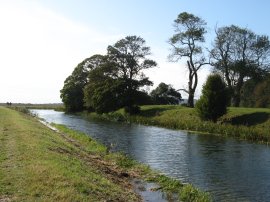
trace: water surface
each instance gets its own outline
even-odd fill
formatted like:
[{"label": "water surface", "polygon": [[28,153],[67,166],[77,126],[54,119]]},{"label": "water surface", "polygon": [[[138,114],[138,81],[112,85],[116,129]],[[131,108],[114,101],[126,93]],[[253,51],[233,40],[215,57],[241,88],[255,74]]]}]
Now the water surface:
[{"label": "water surface", "polygon": [[128,124],[91,120],[87,120],[79,116],[69,115],[51,110],[32,110],[48,122],[52,122],[65,125],[72,129],[78,130],[84,132],[108,146],[112,146],[115,151],[122,151],[139,161],[159,170],[169,176],[177,178],[184,182],[191,183],[205,191],[209,191],[216,201],[270,201],[270,148],[266,145],[255,144],[237,140],[213,136],[189,134],[187,132],[171,130],[157,127],[145,126],[134,124]]}]

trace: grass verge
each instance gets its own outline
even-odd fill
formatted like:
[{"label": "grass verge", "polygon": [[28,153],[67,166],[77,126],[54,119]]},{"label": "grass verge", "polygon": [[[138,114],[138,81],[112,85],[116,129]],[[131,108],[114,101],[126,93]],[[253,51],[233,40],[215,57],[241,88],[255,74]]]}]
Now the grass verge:
[{"label": "grass verge", "polygon": [[161,189],[169,193],[179,193],[179,200],[186,201],[210,201],[211,199],[209,195],[196,189],[190,185],[182,185],[179,181],[172,179],[153,171],[147,166],[140,164],[124,155],[119,153],[110,153],[107,148],[84,134],[76,131],[71,130],[61,125],[55,125],[60,132],[55,132],[46,127],[33,118],[26,114],[6,108],[0,106],[0,201],[140,201],[141,199],[133,190],[130,180],[134,178],[138,178],[152,181],[158,183]]},{"label": "grass verge", "polygon": [[236,138],[259,142],[270,143],[270,109],[262,108],[229,108],[228,113],[219,119],[217,123],[215,123],[208,121],[202,121],[196,113],[195,109],[181,106],[159,105],[151,105],[149,106],[142,106],[139,114],[130,116],[125,114],[123,109],[111,113],[100,115],[93,113],[88,114],[87,116],[111,120],[120,121],[133,122],[146,125],[151,125],[175,129],[200,132],[201,133],[207,133]]}]

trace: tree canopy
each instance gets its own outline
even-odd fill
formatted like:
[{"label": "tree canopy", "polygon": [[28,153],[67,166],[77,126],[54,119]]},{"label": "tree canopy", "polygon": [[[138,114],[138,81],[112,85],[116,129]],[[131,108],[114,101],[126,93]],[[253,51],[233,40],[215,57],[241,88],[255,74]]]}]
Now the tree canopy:
[{"label": "tree canopy", "polygon": [[95,70],[90,71],[88,77],[89,81],[84,90],[85,96],[85,106],[94,108],[97,112],[102,113],[112,111],[118,108],[123,107],[131,108],[136,105],[141,104],[142,96],[146,95],[139,89],[144,86],[152,85],[152,82],[143,74],[142,70],[153,67],[157,65],[155,61],[146,58],[150,53],[150,48],[145,45],[145,40],[137,36],[128,36],[118,41],[113,45],[107,47],[107,55],[103,57],[100,63]]},{"label": "tree canopy", "polygon": [[94,67],[91,64],[91,58],[86,58],[85,60],[78,64],[74,70],[71,75],[66,78],[63,88],[60,91],[60,96],[65,106],[66,111],[71,112],[79,111],[83,110],[84,106],[83,108],[84,100],[83,102],[84,96],[83,89],[87,83],[88,71]]},{"label": "tree canopy", "polygon": [[216,71],[223,74],[227,85],[230,90],[232,98],[232,106],[239,106],[241,99],[241,90],[245,81],[249,78],[254,78],[259,77],[269,71],[270,54],[270,45],[268,37],[263,35],[257,35],[252,31],[248,29],[239,27],[234,25],[218,28],[216,31],[216,37],[214,42],[214,46],[211,52],[211,56],[213,60],[213,65]]},{"label": "tree canopy", "polygon": [[155,104],[170,104],[172,105],[179,104],[182,99],[181,94],[174,89],[171,85],[168,85],[162,82],[157,87],[157,88],[151,91],[150,96],[152,97],[154,105]]},{"label": "tree canopy", "polygon": [[[171,62],[176,62],[186,58],[186,67],[188,71],[188,87],[176,91],[172,86],[161,82],[158,87],[149,94],[142,90],[145,86],[150,86],[154,83],[144,74],[144,70],[157,66],[156,62],[150,58],[151,52],[144,39],[138,36],[128,36],[107,47],[107,53],[104,55],[97,54],[87,58],[77,65],[71,75],[67,77],[61,90],[61,98],[65,106],[67,111],[73,112],[85,109],[93,110],[99,113],[109,112],[117,109],[123,107],[129,112],[134,112],[138,110],[138,105],[155,103],[156,104],[178,104],[181,99],[181,95],[178,91],[182,90],[188,94],[188,106],[194,107],[194,97],[199,78],[198,71],[205,65],[210,64],[214,67],[213,72],[222,76],[228,89],[231,99],[230,101],[232,106],[255,106],[264,107],[269,106],[269,92],[270,50],[270,42],[268,36],[255,34],[254,32],[246,28],[242,28],[235,25],[221,27],[216,29],[216,35],[212,49],[208,52],[211,56],[205,57],[206,50],[203,45],[205,41],[206,27],[206,22],[202,19],[190,13],[181,12],[174,21],[175,34],[168,40],[171,47],[171,53],[168,57]],[[200,100],[205,100],[199,102],[201,107],[204,106],[206,101],[213,105],[204,95]],[[220,85],[218,78],[210,76],[210,80]],[[216,90],[208,88],[207,92],[213,92]],[[213,95],[210,94],[203,90],[202,94]],[[213,96],[212,100],[217,100]]]}]

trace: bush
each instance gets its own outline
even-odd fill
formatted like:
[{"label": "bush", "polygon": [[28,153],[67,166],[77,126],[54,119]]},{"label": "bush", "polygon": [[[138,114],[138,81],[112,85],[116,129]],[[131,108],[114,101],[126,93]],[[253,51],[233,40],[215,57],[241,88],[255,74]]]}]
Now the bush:
[{"label": "bush", "polygon": [[196,105],[196,109],[201,119],[206,120],[210,120],[216,122],[218,118],[227,113],[227,107],[228,99],[227,92],[225,84],[219,74],[214,74],[209,76],[208,76],[207,80],[203,87],[202,94],[200,98],[197,102]]}]

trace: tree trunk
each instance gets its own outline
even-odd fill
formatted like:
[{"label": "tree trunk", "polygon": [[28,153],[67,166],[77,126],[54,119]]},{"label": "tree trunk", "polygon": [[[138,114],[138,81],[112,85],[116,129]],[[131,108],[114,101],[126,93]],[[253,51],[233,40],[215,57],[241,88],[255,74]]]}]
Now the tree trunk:
[{"label": "tree trunk", "polygon": [[237,107],[241,106],[240,105],[241,99],[241,90],[244,83],[244,78],[241,74],[240,76],[237,83],[236,88],[235,86],[234,91],[232,99],[232,106]]},{"label": "tree trunk", "polygon": [[194,93],[191,93],[190,91],[188,98],[188,106],[193,108],[194,106]]},{"label": "tree trunk", "polygon": [[231,103],[233,107],[239,107],[240,105],[240,95],[238,94],[234,94],[231,101],[233,103]]},{"label": "tree trunk", "polygon": [[187,60],[187,64],[189,69],[189,74],[188,91],[188,95],[189,93],[188,100],[188,106],[193,108],[194,106],[194,96],[198,81],[197,71],[192,62],[188,61]]}]

